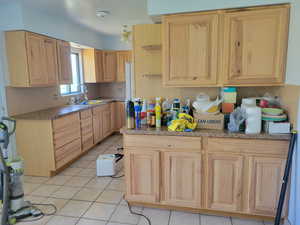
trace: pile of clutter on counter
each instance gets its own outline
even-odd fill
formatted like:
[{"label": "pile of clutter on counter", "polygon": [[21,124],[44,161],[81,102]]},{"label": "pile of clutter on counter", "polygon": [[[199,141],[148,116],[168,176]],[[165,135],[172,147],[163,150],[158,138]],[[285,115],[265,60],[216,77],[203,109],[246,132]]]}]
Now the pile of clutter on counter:
[{"label": "pile of clutter on counter", "polygon": [[279,133],[290,133],[290,124],[286,113],[281,107],[280,103],[277,97],[273,97],[267,94],[262,97],[245,98],[241,99],[241,104],[237,104],[237,89],[234,87],[221,88],[220,96],[212,101],[209,96],[204,93],[200,93],[191,104],[191,100],[188,98],[181,99],[177,98],[171,100],[158,97],[154,100],[144,99],[138,98],[133,101],[127,101],[126,107],[127,119],[127,129],[156,128],[167,127],[169,131],[187,132],[191,132],[197,128],[204,129],[208,129],[221,130],[226,129],[230,132],[244,132],[247,134],[260,134],[263,128],[266,133],[274,134]]}]

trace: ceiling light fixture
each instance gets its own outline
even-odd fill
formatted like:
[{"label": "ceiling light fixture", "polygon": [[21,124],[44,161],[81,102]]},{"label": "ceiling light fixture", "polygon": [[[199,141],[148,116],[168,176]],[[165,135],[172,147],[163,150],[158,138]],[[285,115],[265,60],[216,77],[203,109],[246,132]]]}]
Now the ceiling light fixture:
[{"label": "ceiling light fixture", "polygon": [[104,10],[97,10],[96,12],[96,16],[102,18],[103,18],[110,14],[110,11]]},{"label": "ceiling light fixture", "polygon": [[129,43],[131,41],[132,37],[132,32],[128,26],[127,25],[123,25],[122,28],[121,37],[121,41],[127,43]]}]

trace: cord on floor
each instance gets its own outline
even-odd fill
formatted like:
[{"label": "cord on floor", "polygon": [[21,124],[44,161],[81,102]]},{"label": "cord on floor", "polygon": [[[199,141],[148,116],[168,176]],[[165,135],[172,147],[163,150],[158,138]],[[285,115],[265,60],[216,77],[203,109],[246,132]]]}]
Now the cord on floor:
[{"label": "cord on floor", "polygon": [[132,209],[132,207],[129,202],[125,199],[125,195],[123,195],[123,198],[127,204],[129,210],[131,214],[143,217],[146,221],[147,221],[148,225],[151,225],[151,220],[146,216],[141,213],[134,212]]},{"label": "cord on floor", "polygon": [[[35,217],[35,219],[21,219],[18,221],[23,222],[34,222],[40,220],[46,216],[50,216],[55,215],[57,211],[57,207],[53,204],[36,203],[31,203],[31,206],[28,207],[30,207],[37,210],[41,211],[41,214],[40,215]],[[54,211],[50,213],[46,213],[42,212],[38,207],[35,206],[49,206],[53,207]],[[32,217],[34,217],[33,215]]]}]

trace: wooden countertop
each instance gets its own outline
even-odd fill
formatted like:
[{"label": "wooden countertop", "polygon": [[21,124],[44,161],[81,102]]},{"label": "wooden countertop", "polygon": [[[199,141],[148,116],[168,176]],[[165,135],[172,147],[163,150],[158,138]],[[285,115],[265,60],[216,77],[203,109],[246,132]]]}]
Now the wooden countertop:
[{"label": "wooden countertop", "polygon": [[199,137],[203,136],[210,137],[218,137],[222,138],[224,137],[233,138],[254,139],[261,139],[286,140],[290,140],[290,134],[268,134],[264,133],[256,134],[246,134],[241,132],[237,133],[231,133],[225,130],[215,130],[197,129],[192,132],[180,132],[168,131],[166,127],[159,128],[161,129],[152,128],[132,129],[122,128],[121,131],[122,134],[131,135],[152,135],[173,136],[182,136]]},{"label": "wooden countertop", "polygon": [[51,108],[43,110],[28,113],[12,116],[14,119],[19,120],[50,120],[58,118],[66,115],[95,107],[117,101],[121,101],[122,100],[108,99],[104,99],[102,103],[91,105],[69,105]]}]

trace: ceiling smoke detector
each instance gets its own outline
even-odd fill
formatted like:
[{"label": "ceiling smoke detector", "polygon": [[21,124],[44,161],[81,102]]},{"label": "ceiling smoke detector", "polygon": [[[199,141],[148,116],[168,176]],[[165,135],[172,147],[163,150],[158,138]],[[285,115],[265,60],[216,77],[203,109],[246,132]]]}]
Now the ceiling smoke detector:
[{"label": "ceiling smoke detector", "polygon": [[110,14],[110,12],[106,10],[100,10],[96,11],[96,16],[102,18],[103,18]]}]

